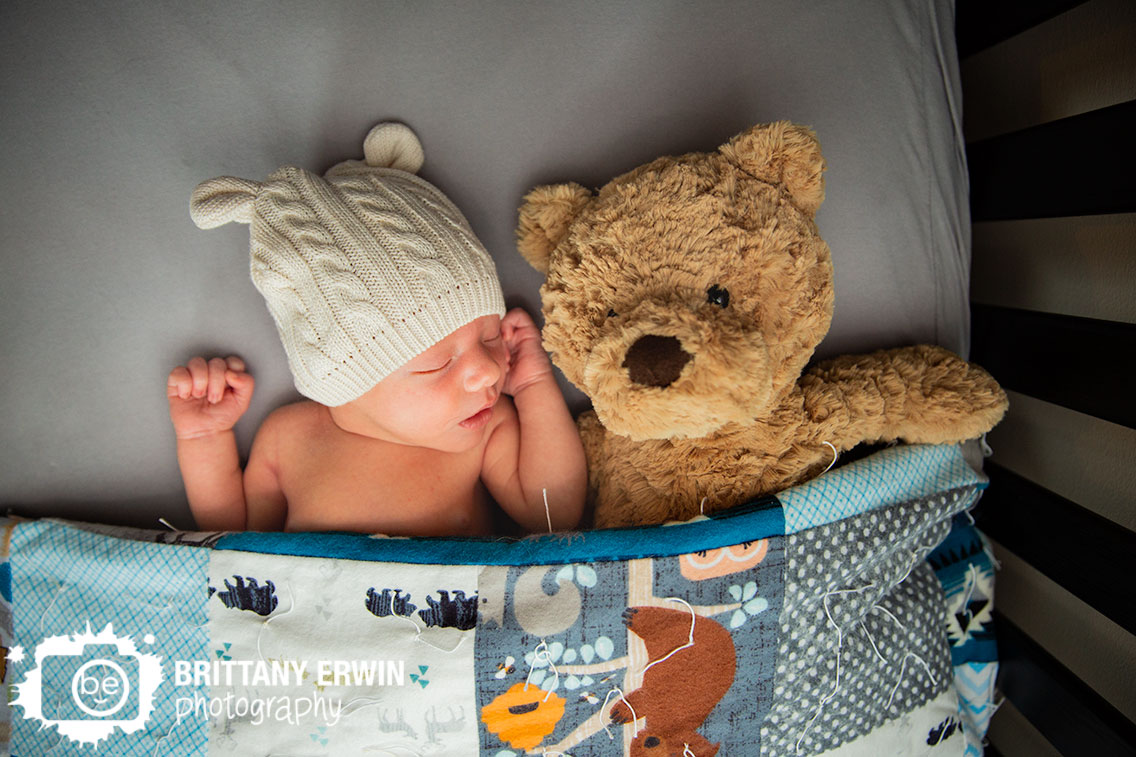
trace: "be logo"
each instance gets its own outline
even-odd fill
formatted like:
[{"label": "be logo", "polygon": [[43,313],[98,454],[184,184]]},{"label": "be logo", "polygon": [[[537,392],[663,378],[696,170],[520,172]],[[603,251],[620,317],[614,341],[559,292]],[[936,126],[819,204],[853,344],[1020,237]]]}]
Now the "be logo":
[{"label": "be logo", "polygon": [[[116,727],[124,733],[133,733],[143,728],[152,711],[154,693],[164,676],[160,657],[139,652],[131,638],[114,634],[111,624],[97,634],[93,634],[88,623],[85,633],[47,638],[35,648],[35,666],[16,687],[19,696],[11,703],[23,707],[25,717],[38,719],[45,725],[54,725],[60,733],[77,742],[95,745],[112,734]],[[144,642],[153,644],[153,637],[147,634]]]},{"label": "be logo", "polygon": [[[120,719],[130,713],[119,713],[129,701],[132,687],[130,682],[138,680],[136,659],[123,660],[130,668],[129,674],[119,662],[101,657],[84,662],[70,678],[72,685],[72,699],[78,708],[92,717],[107,717],[118,714]],[[44,664],[50,662],[58,665],[66,659],[61,657],[46,658]],[[95,654],[99,654],[102,650],[94,650]],[[67,678],[66,671],[61,677]]]}]

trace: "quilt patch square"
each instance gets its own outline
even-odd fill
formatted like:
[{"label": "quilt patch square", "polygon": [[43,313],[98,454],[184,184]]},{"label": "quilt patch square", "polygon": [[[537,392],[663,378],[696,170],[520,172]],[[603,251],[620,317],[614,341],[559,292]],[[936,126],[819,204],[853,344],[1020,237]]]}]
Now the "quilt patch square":
[{"label": "quilt patch square", "polygon": [[625,754],[663,748],[668,752],[742,754],[753,748],[753,737],[770,705],[777,648],[773,641],[781,602],[783,537],[773,537],[697,553],[614,562],[544,566],[490,567],[482,571],[483,617],[477,633],[477,684],[482,725],[480,745],[483,755],[518,755],[532,749],[569,753],[576,757]]},{"label": "quilt patch square", "polygon": [[242,708],[228,708],[210,719],[209,754],[294,753],[297,744],[305,744],[305,754],[333,755],[393,752],[462,754],[477,734],[473,690],[474,630],[478,604],[477,568],[469,566],[426,566],[296,557],[216,550],[209,567],[209,661],[231,669],[236,665],[285,671],[277,678],[257,680],[235,668],[234,676],[211,686],[210,698],[248,704]]},{"label": "quilt patch square", "polygon": [[[32,666],[44,663],[32,657],[34,650],[48,637],[81,635],[89,627],[96,635],[109,626],[117,636],[131,638],[139,652],[171,659],[204,658],[207,640],[204,585],[209,549],[118,538],[41,519],[10,527],[14,644],[26,654],[21,664],[10,664],[9,680],[21,680]],[[115,729],[98,744],[100,753],[142,757],[158,753],[203,754],[208,732],[203,723],[177,725],[173,682],[166,677],[152,694],[153,708],[142,732],[127,734]],[[52,719],[83,719],[68,682],[75,666],[49,661],[44,671],[40,702]],[[18,755],[46,754],[68,740],[54,728],[42,729],[18,704],[12,708],[11,753]],[[83,644],[86,657],[99,660],[104,655],[121,665],[130,681],[138,669],[117,649]],[[126,702],[126,708],[141,706],[137,690]]]},{"label": "quilt patch square", "polygon": [[784,509],[787,534],[829,523],[880,507],[920,498],[939,491],[985,484],[986,479],[971,468],[958,445],[896,445],[879,451],[867,457],[837,468],[817,478],[779,493],[777,497]]}]

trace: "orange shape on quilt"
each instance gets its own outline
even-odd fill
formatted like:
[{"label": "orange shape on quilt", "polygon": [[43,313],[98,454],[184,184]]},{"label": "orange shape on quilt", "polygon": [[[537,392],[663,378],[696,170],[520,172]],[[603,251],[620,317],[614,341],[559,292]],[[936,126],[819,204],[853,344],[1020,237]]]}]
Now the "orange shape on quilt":
[{"label": "orange shape on quilt", "polygon": [[481,709],[481,718],[489,731],[514,748],[527,750],[537,746],[547,736],[551,734],[564,714],[566,700],[553,692],[548,692],[533,684],[517,683]]},{"label": "orange shape on quilt", "polygon": [[733,574],[757,566],[768,553],[769,539],[763,539],[735,545],[683,555],[679,557],[681,574],[689,580],[696,581]]}]

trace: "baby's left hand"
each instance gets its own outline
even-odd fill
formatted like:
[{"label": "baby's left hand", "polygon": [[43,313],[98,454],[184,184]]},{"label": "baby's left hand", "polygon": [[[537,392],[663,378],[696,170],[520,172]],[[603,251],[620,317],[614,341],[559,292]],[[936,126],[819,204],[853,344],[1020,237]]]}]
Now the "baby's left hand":
[{"label": "baby's left hand", "polygon": [[504,393],[514,396],[527,386],[547,376],[552,376],[552,367],[548,356],[541,345],[541,332],[529,314],[521,308],[513,308],[501,319],[501,333],[507,349],[508,361],[508,370],[503,389]]}]

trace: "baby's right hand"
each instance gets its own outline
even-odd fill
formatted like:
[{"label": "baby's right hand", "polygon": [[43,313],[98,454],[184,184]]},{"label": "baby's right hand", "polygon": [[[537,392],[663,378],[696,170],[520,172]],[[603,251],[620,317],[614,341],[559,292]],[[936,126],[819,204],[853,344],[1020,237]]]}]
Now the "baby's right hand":
[{"label": "baby's right hand", "polygon": [[174,368],[168,376],[167,387],[170,415],[178,439],[190,439],[230,430],[247,409],[253,393],[254,378],[245,371],[245,365],[239,357],[231,356],[225,359],[213,358],[207,363],[203,357],[193,357],[186,365]]}]

